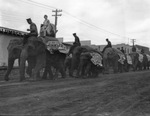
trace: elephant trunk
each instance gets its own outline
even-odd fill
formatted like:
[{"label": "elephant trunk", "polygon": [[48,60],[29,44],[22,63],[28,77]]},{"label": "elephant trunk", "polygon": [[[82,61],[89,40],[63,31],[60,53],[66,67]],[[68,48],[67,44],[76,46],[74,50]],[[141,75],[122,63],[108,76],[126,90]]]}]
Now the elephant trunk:
[{"label": "elephant trunk", "polygon": [[5,72],[4,80],[9,81],[9,77],[8,77],[13,67],[15,59],[11,58],[8,58],[8,65],[6,73]]},{"label": "elephant trunk", "polygon": [[28,55],[27,50],[25,49],[23,49],[20,56],[20,81],[26,80],[25,79],[25,65]]}]

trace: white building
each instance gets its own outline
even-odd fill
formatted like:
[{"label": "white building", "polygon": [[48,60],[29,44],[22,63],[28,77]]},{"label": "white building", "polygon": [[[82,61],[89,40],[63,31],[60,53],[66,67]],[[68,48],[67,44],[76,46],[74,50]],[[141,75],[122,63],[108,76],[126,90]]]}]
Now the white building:
[{"label": "white building", "polygon": [[[25,33],[26,32],[23,32],[16,30],[3,27],[0,27],[0,66],[7,66],[8,64],[8,60],[7,62],[8,58],[8,54],[7,47],[11,39],[22,38]],[[18,64],[17,60],[16,62],[15,60],[15,66],[19,65]]]}]

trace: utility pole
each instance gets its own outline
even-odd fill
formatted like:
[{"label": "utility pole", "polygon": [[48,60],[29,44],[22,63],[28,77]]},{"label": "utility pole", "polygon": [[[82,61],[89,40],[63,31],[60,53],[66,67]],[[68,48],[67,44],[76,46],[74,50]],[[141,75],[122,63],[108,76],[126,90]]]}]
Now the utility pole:
[{"label": "utility pole", "polygon": [[136,40],[137,39],[131,39],[131,40],[133,44],[134,47],[134,44]]},{"label": "utility pole", "polygon": [[62,16],[62,14],[57,14],[60,12],[62,12],[62,10],[61,10],[55,9],[57,10],[52,10],[52,12],[56,12],[54,13],[56,14],[51,16],[55,16],[55,27],[56,31],[55,36],[56,38],[56,34],[58,30],[57,29],[57,18],[58,16]]}]

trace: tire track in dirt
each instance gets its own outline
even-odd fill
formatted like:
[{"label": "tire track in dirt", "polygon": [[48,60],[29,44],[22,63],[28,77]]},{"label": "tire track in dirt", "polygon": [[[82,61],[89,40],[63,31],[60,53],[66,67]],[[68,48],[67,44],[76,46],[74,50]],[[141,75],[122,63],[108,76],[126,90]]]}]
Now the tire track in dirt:
[{"label": "tire track in dirt", "polygon": [[[113,94],[116,94],[120,92],[118,91],[111,93],[111,91],[116,90],[118,89],[113,89],[109,91],[105,91],[105,87],[109,88],[113,87],[113,84],[118,84],[115,82],[132,81],[135,79],[136,82],[139,78],[139,80],[143,77],[139,77],[144,73],[138,73],[135,74],[138,74],[137,79],[135,78],[137,77],[132,77],[132,80],[130,80],[125,76],[129,76],[133,74],[129,74],[123,75],[121,78],[121,74],[117,74],[114,78],[112,75],[106,76],[102,79],[98,78],[94,79],[80,79],[82,80],[71,79],[70,81],[66,80],[55,81],[48,83],[50,82],[38,82],[26,84],[19,85],[5,86],[0,88],[0,91],[13,93],[13,90],[18,91],[19,95],[11,97],[9,99],[2,97],[3,104],[4,105],[0,106],[0,111],[4,111],[1,113],[5,113],[9,114],[15,112],[13,113],[20,114],[46,114],[46,113],[55,115],[66,114],[78,115],[94,113],[97,108],[97,114],[106,111],[113,105],[121,104],[123,100],[122,99],[125,101],[129,99],[129,101],[133,99],[134,99],[134,94],[136,93],[131,94],[131,93],[126,96],[125,95],[123,99],[122,95],[119,100],[118,95],[113,98],[111,102],[109,101],[105,101],[105,97],[108,98]],[[29,88],[31,89],[29,93],[24,96],[23,97],[23,93],[24,91],[20,94],[21,90],[27,90],[22,88]],[[4,104],[4,101],[11,100],[12,99],[14,99],[7,104]],[[132,103],[128,104],[125,105],[127,105],[124,109],[128,108],[131,104]],[[102,104],[104,109],[98,110]],[[2,108],[6,108],[6,110],[1,110]],[[40,89],[41,87],[41,91],[37,90],[35,89]],[[138,93],[137,95],[135,98],[138,98]],[[7,89],[11,89],[8,92]],[[138,91],[141,91],[142,93],[142,89]],[[123,93],[119,94],[121,95],[124,94]],[[103,106],[104,103],[108,103],[104,105]],[[121,110],[118,114],[122,112]],[[126,89],[130,90],[129,88]],[[43,85],[40,84],[42,83]],[[31,84],[30,86],[28,85]],[[31,91],[33,90],[34,92]]]},{"label": "tire track in dirt", "polygon": [[[87,88],[96,86],[97,85],[91,85],[91,83],[87,83],[89,84],[83,85],[83,84],[78,87],[78,86],[69,87],[68,89],[68,87],[62,88],[56,89],[58,90],[53,90],[49,91],[49,90],[37,93],[31,94],[24,96],[18,97],[14,97],[10,99],[7,99],[7,103],[6,101],[5,103],[6,100],[3,99],[2,101],[4,101],[4,102],[1,102],[0,105],[1,108],[0,109],[3,108],[5,108],[6,105],[6,107],[8,106],[10,107],[16,104],[16,100],[17,101],[17,105],[20,104],[28,103],[33,101],[34,103],[35,101],[35,99],[44,99],[46,97],[50,98],[56,96],[60,95],[59,94],[59,93],[64,92],[69,90],[73,91],[74,90],[83,90]],[[106,85],[107,84],[108,84],[108,80],[106,84],[105,82],[99,83],[101,82],[96,82],[102,86]],[[68,102],[66,101],[64,102],[59,103],[60,106],[65,104]],[[40,110],[40,108],[37,107],[35,108]],[[25,111],[24,113],[26,113]]]}]

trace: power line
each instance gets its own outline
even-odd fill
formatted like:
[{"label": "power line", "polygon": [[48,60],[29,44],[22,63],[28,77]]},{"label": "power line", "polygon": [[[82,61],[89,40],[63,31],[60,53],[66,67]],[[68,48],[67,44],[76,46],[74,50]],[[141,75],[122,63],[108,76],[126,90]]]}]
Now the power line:
[{"label": "power line", "polygon": [[128,38],[127,37],[114,33],[106,30],[102,28],[96,26],[85,21],[76,17],[77,16],[74,16],[69,13],[65,11],[64,10],[65,13],[71,16],[76,19],[81,21],[86,24],[97,29],[107,32],[111,34],[119,36],[124,38]]},{"label": "power line", "polygon": [[[102,28],[98,27],[83,20],[78,18],[77,17],[72,15],[69,13],[65,11],[63,12],[71,16],[76,19],[77,19],[86,24],[90,26],[94,27],[98,29],[106,32],[120,37],[127,38],[129,38],[124,36],[123,36],[109,31]],[[31,0],[27,0],[31,3],[32,3],[44,6],[50,8],[48,7],[56,9],[58,8],[52,6],[43,4],[41,3],[35,2]],[[22,0],[21,0],[21,1],[25,2]],[[27,2],[26,1],[26,3],[27,3]]]},{"label": "power line", "polygon": [[[98,27],[83,20],[78,18],[77,17],[72,15],[69,13],[65,11],[63,12],[70,16],[82,22],[82,24],[86,24],[86,26],[94,27],[95,28],[102,31],[115,35],[120,37],[127,38],[129,38],[124,36],[123,36],[109,31],[102,28]],[[21,1],[25,3],[34,5],[39,7],[51,9],[57,9],[57,8],[52,6],[43,4],[41,3],[35,2],[31,0],[28,0],[28,2],[23,0],[18,0]]]},{"label": "power line", "polygon": [[35,2],[31,0],[23,1],[25,0],[17,0],[20,2],[21,1],[27,4],[33,5],[44,8],[51,9],[51,10],[56,9],[55,7],[47,5],[41,3]]}]

